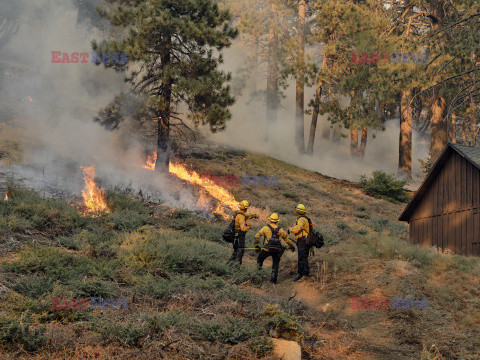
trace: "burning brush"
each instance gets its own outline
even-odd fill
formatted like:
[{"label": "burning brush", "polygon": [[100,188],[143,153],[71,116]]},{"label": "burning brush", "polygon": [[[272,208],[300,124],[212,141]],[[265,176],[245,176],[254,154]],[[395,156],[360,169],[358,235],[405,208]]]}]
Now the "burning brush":
[{"label": "burning brush", "polygon": [[95,182],[95,165],[88,167],[82,167],[83,173],[84,174],[85,188],[82,192],[82,196],[84,201],[84,205],[88,213],[93,213],[103,211],[109,212],[109,209],[108,209],[105,195],[102,189],[97,186]]},{"label": "burning brush", "polygon": [[[169,162],[169,172],[182,180],[201,188],[200,197],[197,202],[197,206],[204,208],[209,208],[209,202],[206,193],[220,202],[213,211],[223,216],[223,218],[228,219],[229,217],[225,211],[225,207],[235,211],[237,210],[237,202],[234,197],[227,189],[215,184],[205,184],[204,179],[194,171],[190,171],[186,169],[185,165]],[[154,170],[157,156],[156,152],[149,156],[148,155],[147,161],[143,166],[145,169]]]}]

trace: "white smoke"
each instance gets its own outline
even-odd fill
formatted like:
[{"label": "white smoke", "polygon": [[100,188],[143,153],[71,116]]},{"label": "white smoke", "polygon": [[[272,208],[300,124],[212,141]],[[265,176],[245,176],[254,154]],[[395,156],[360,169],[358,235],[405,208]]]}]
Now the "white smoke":
[{"label": "white smoke", "polygon": [[[128,89],[123,81],[124,74],[91,63],[91,40],[103,40],[108,36],[88,23],[77,23],[78,11],[71,1],[62,0],[61,4],[50,0],[35,0],[24,2],[19,30],[0,54],[0,67],[5,70],[0,83],[0,91],[6,95],[15,112],[10,124],[16,127],[27,150],[26,163],[1,170],[3,186],[11,180],[52,195],[80,196],[84,183],[81,167],[95,165],[97,174],[102,186],[108,189],[117,186],[131,189],[136,192],[140,191],[152,200],[160,200],[176,206],[194,209],[196,200],[191,191],[163,175],[142,168],[145,158],[143,147],[134,141],[125,146],[124,136],[127,130],[109,131],[93,121],[99,110],[107,105],[115,96]],[[64,53],[89,53],[88,63],[52,63],[52,50]],[[13,3],[18,0],[1,0]],[[31,102],[20,99],[31,98]]]}]

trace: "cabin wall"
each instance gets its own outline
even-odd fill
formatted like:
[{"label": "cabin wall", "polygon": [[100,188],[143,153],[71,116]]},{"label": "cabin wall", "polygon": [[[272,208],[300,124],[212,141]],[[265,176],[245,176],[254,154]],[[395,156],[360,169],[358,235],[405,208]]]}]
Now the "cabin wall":
[{"label": "cabin wall", "polygon": [[468,161],[453,151],[418,205],[412,213],[410,220],[410,241],[415,244],[431,246],[436,246],[443,251],[448,250],[459,254],[480,256],[480,171]]}]

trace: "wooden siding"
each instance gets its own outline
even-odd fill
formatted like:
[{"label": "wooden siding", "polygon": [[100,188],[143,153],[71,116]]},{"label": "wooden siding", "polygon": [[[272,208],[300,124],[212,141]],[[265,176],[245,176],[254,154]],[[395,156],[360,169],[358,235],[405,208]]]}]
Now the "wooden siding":
[{"label": "wooden siding", "polygon": [[421,200],[413,211],[410,218],[410,239],[412,243],[424,246],[436,246],[443,251],[447,249],[458,254],[480,256],[480,171],[467,160],[454,151],[446,160],[444,165]]}]

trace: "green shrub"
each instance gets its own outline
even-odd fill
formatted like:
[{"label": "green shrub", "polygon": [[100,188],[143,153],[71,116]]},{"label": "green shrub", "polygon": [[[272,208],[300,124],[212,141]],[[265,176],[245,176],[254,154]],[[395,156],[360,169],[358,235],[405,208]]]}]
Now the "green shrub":
[{"label": "green shrub", "polygon": [[46,246],[38,246],[34,247],[26,247],[20,251],[18,259],[9,263],[2,264],[3,269],[8,272],[24,274],[37,273],[41,273],[49,277],[53,281],[59,280],[65,283],[86,276],[93,277],[97,277],[101,279],[111,279],[116,269],[120,266],[119,262],[113,260],[99,259],[91,259],[84,256],[67,253],[62,249]]},{"label": "green shrub", "polygon": [[9,231],[20,232],[32,228],[53,231],[58,234],[68,234],[72,233],[74,229],[83,227],[92,221],[89,217],[86,217],[78,213],[78,211],[65,200],[49,199],[43,198],[36,192],[29,190],[9,187],[8,191],[9,197],[9,201],[0,201],[0,232]]},{"label": "green shrub", "polygon": [[143,226],[151,223],[152,219],[149,215],[144,213],[140,213],[135,210],[123,210],[121,211],[117,211],[111,214],[110,217],[115,225],[115,229],[119,231],[133,231]]},{"label": "green shrub", "polygon": [[67,249],[72,250],[79,250],[81,247],[79,242],[76,238],[72,237],[58,237],[57,240],[59,244]]},{"label": "green shrub", "polygon": [[346,223],[342,220],[338,221],[335,222],[336,228],[337,226],[340,230],[344,230],[349,229],[349,227],[347,223]]},{"label": "green shrub", "polygon": [[45,327],[41,327],[34,330],[30,330],[30,323],[23,324],[22,325],[18,319],[11,319],[0,315],[0,344],[7,346],[13,346],[17,348],[22,348],[27,351],[35,351],[43,347],[46,342],[44,335],[46,330]]},{"label": "green shrub", "polygon": [[78,298],[87,298],[96,297],[109,298],[113,296],[115,292],[112,287],[103,282],[99,281],[91,280],[85,281],[75,281],[70,283],[70,287],[73,292],[73,297]]},{"label": "green shrub", "polygon": [[191,229],[196,227],[196,223],[194,220],[187,218],[180,218],[170,223],[169,226],[170,227],[176,230],[188,231]]},{"label": "green shrub", "polygon": [[106,196],[109,207],[114,212],[129,211],[133,211],[137,213],[148,213],[149,211],[148,207],[140,200],[136,198],[126,194],[122,193],[118,191],[107,191]]},{"label": "green shrub", "polygon": [[362,218],[367,219],[371,216],[367,213],[361,212],[358,212],[354,213],[354,217],[355,216],[359,218]]},{"label": "green shrub", "polygon": [[118,340],[122,343],[127,346],[140,346],[140,341],[146,334],[148,330],[145,326],[141,326],[134,322],[124,323],[115,323],[113,324],[104,320],[96,321],[90,324],[90,329],[99,333],[105,338],[114,338]]},{"label": "green shrub", "polygon": [[283,333],[287,333],[292,336],[298,339],[300,335],[300,326],[296,318],[287,314],[286,312],[280,309],[279,305],[273,305],[267,304],[264,309],[263,314],[268,317],[266,323],[269,328],[274,328],[279,334]]},{"label": "green shrub", "polygon": [[23,280],[14,285],[13,289],[19,293],[30,298],[36,299],[43,295],[43,294],[52,292],[54,287],[54,283],[52,279],[46,276],[34,276],[28,279]]},{"label": "green shrub", "polygon": [[246,319],[237,319],[228,317],[227,319],[221,321],[216,319],[206,321],[204,320],[197,320],[188,327],[187,333],[195,340],[214,341],[219,341],[226,344],[236,344],[240,342],[246,341],[262,333],[261,329],[256,323]]},{"label": "green shrub", "polygon": [[222,235],[225,225],[221,224],[221,225],[202,222],[198,221],[196,225],[189,230],[189,234],[197,238],[220,243],[225,245],[227,243],[223,240]]},{"label": "green shrub", "polygon": [[292,193],[286,192],[287,193],[283,193],[283,196],[286,198],[296,200],[298,199],[298,196],[297,195]]},{"label": "green shrub", "polygon": [[406,224],[398,222],[393,222],[388,219],[380,217],[372,216],[371,219],[362,222],[363,224],[372,228],[376,232],[380,233],[385,230],[388,231],[391,236],[398,237],[405,240],[407,239],[408,231],[408,227]]},{"label": "green shrub", "polygon": [[229,252],[226,247],[210,242],[194,238],[181,234],[163,234],[156,232],[151,232],[143,234],[137,232],[124,235],[124,240],[122,246],[124,250],[124,258],[127,264],[133,266],[138,270],[145,270],[153,268],[159,268],[182,274],[192,274],[211,273],[222,276],[232,273],[232,270],[223,259],[227,259]]},{"label": "green shrub", "polygon": [[364,192],[368,195],[378,198],[384,199],[394,203],[405,202],[409,200],[409,196],[404,187],[408,182],[408,180],[397,180],[393,174],[387,174],[381,171],[374,171],[372,178],[368,179],[364,176],[361,177],[361,183],[364,188]]},{"label": "green shrub", "polygon": [[274,347],[273,341],[269,337],[265,336],[260,336],[262,337],[256,337],[249,342],[249,348],[258,356],[262,357],[267,355],[273,351]]}]

